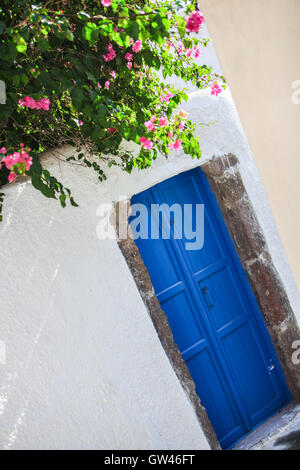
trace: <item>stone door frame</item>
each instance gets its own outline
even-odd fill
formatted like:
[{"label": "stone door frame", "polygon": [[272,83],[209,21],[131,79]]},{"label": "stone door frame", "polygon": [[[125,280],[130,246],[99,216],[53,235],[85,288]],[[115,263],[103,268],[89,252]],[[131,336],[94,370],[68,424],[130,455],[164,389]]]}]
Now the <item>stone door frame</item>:
[{"label": "stone door frame", "polygon": [[[300,365],[293,364],[292,359],[293,350],[292,343],[300,338],[300,331],[286,292],[270,255],[265,238],[256,216],[243,182],[239,169],[239,163],[236,155],[230,154],[219,157],[214,157],[202,164],[201,168],[205,174],[215,195],[224,219],[242,264],[257,300],[261,312],[268,329],[289,388],[295,401],[300,399]],[[126,261],[167,356],[183,388],[188,396],[203,430],[212,449],[220,449],[219,444],[213,428],[196,392],[194,382],[174,340],[172,332],[167,318],[156,298],[152,282],[133,239],[129,237],[125,239],[118,239],[118,244]]]}]

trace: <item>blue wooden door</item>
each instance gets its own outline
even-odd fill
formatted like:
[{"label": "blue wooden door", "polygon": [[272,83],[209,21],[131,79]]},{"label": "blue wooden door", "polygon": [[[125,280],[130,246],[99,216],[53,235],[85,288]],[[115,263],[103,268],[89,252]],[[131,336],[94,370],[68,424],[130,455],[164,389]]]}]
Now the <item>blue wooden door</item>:
[{"label": "blue wooden door", "polygon": [[[171,219],[171,239],[136,239],[136,243],[151,277],[157,297],[168,318],[175,340],[196,384],[196,389],[212,423],[222,447],[227,448],[233,445],[236,441],[287,403],[290,399],[290,395],[266,327],[249,284],[236,253],[214,196],[202,171],[198,168],[169,179],[133,197],[131,203],[143,203],[149,208],[154,204],[204,204],[204,243],[202,248],[197,250],[186,250],[186,238],[177,239],[172,229]],[[151,232],[151,218],[149,217],[149,232]],[[163,219],[161,227],[169,222]],[[134,217],[129,221],[133,223]]]}]

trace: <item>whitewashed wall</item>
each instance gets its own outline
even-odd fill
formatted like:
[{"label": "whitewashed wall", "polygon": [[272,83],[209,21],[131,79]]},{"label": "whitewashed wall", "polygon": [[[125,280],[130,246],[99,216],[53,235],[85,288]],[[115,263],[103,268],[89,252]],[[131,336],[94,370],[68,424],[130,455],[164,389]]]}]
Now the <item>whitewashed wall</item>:
[{"label": "whitewashed wall", "polygon": [[[108,181],[99,183],[95,174],[90,170],[59,162],[50,155],[46,156],[47,166],[71,188],[80,207],[61,209],[56,201],[44,199],[27,181],[5,187],[4,220],[0,227],[1,261],[0,294],[1,303],[0,340],[6,344],[6,364],[0,364],[0,447],[4,449],[153,449],[207,449],[208,445],[191,406],[174,373],[162,348],[131,275],[115,240],[98,241],[96,234],[97,218],[96,211],[99,203],[117,201],[120,196],[130,196],[182,171],[200,164],[179,152],[167,160],[158,159],[151,170],[135,172],[130,176],[115,168],[108,171]],[[240,125],[229,90],[219,98],[209,96],[209,92],[193,92],[185,109],[190,112],[190,117],[198,122],[217,119],[216,125],[199,130],[202,137],[203,161],[214,156],[232,152],[240,159],[242,176],[268,242],[270,251],[300,322],[300,306],[299,297],[283,251],[264,191]]]}]

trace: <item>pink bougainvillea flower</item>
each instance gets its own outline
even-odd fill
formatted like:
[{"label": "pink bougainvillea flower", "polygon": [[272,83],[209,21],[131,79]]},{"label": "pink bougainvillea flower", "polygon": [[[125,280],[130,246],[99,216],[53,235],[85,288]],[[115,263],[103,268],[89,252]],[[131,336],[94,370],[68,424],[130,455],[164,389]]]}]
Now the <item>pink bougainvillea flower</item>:
[{"label": "pink bougainvillea flower", "polygon": [[24,145],[22,142],[19,147],[21,147],[20,152],[15,152],[12,154],[5,156],[1,161],[10,172],[8,177],[8,181],[11,182],[15,180],[16,176],[16,172],[22,174],[23,174],[25,170],[28,171],[32,164],[32,157],[29,156],[27,152],[31,150],[31,149],[24,150]]},{"label": "pink bougainvillea flower", "polygon": [[36,109],[42,109],[46,111],[49,111],[50,104],[50,100],[47,98],[42,98],[36,102]]},{"label": "pink bougainvillea flower", "polygon": [[10,184],[12,182],[16,179],[16,175],[15,173],[11,171],[8,176],[8,180]]},{"label": "pink bougainvillea flower", "polygon": [[131,62],[133,59],[133,54],[132,54],[128,52],[125,54],[125,57],[126,61]]},{"label": "pink bougainvillea flower", "polygon": [[132,62],[127,62],[127,67],[130,71],[132,68]]},{"label": "pink bougainvillea flower", "polygon": [[27,96],[22,99],[19,99],[18,104],[19,102],[20,107],[26,107],[32,109],[42,109],[48,111],[49,109],[50,104],[50,100],[47,98],[43,98],[39,100],[35,101],[32,97]]},{"label": "pink bougainvillea flower", "polygon": [[108,82],[107,80],[104,85],[107,90],[109,90],[110,84],[109,80]]},{"label": "pink bougainvillea flower", "polygon": [[5,147],[1,147],[0,150],[0,154],[5,154],[6,152],[6,148]]},{"label": "pink bougainvillea flower", "polygon": [[156,123],[156,116],[154,115],[153,114],[150,120],[154,123],[155,121]]},{"label": "pink bougainvillea flower", "polygon": [[152,120],[150,120],[145,122],[144,123],[144,124],[148,131],[152,131],[154,128],[154,122],[153,124]]},{"label": "pink bougainvillea flower", "polygon": [[113,76],[111,77],[115,79],[116,77],[116,73],[113,69],[110,73],[110,75]]},{"label": "pink bougainvillea flower", "polygon": [[180,54],[182,54],[183,50],[184,52],[184,48],[183,44],[179,44],[178,49],[177,47],[177,52]]},{"label": "pink bougainvillea flower", "polygon": [[102,87],[99,82],[97,82],[97,86],[100,91]]},{"label": "pink bougainvillea flower", "polygon": [[193,50],[191,49],[187,49],[186,51],[186,55],[187,57],[191,57],[193,53]]},{"label": "pink bougainvillea flower", "polygon": [[142,42],[141,40],[137,40],[133,45],[132,50],[133,52],[137,53],[137,52],[141,51],[142,47]]},{"label": "pink bougainvillea flower", "polygon": [[32,157],[28,157],[25,162],[25,167],[26,171],[30,171],[29,170],[32,164]]},{"label": "pink bougainvillea flower", "polygon": [[222,92],[222,88],[220,87],[218,83],[214,83],[211,88],[211,95],[213,95],[217,96]]},{"label": "pink bougainvillea flower", "polygon": [[78,123],[79,126],[82,126],[83,125],[83,121],[81,120],[79,120]]},{"label": "pink bougainvillea flower", "polygon": [[114,128],[109,127],[108,129],[108,133],[111,134],[113,134],[117,132],[117,130],[118,129]]},{"label": "pink bougainvillea flower", "polygon": [[179,125],[179,129],[182,131],[185,127],[185,122],[180,122]]},{"label": "pink bougainvillea flower", "polygon": [[101,0],[101,3],[103,7],[109,7],[111,4],[111,0]]},{"label": "pink bougainvillea flower", "polygon": [[13,166],[17,164],[20,156],[19,152],[14,152],[13,154],[9,155],[8,155],[1,160],[4,164],[5,164],[6,168],[10,170],[12,167]]},{"label": "pink bougainvillea flower", "polygon": [[165,126],[168,124],[168,119],[166,117],[163,117],[159,118],[159,125],[160,127]]},{"label": "pink bougainvillea flower", "polygon": [[170,130],[168,133],[168,138],[172,138],[173,134],[172,130],[171,132]]},{"label": "pink bougainvillea flower", "polygon": [[205,21],[203,16],[201,12],[199,11],[195,11],[191,13],[188,19],[186,26],[186,30],[190,32],[198,32],[202,23]]},{"label": "pink bougainvillea flower", "polygon": [[175,143],[173,144],[173,148],[176,152],[180,147],[181,149],[182,140],[183,139],[177,139]]},{"label": "pink bougainvillea flower", "polygon": [[194,46],[194,57],[197,58],[199,57],[201,53],[200,49],[196,46]]},{"label": "pink bougainvillea flower", "polygon": [[36,107],[36,103],[34,99],[31,97],[27,96],[22,99],[19,99],[18,104],[19,102],[20,107],[26,107],[31,109],[35,109]]},{"label": "pink bougainvillea flower", "polygon": [[153,146],[153,142],[149,139],[148,139],[145,137],[141,137],[140,136],[139,141],[141,144],[143,148],[151,150]]},{"label": "pink bougainvillea flower", "polygon": [[173,149],[176,151],[181,148],[182,140],[183,139],[177,139],[174,143],[170,143],[168,144],[168,148]]},{"label": "pink bougainvillea flower", "polygon": [[174,96],[171,92],[167,92],[167,94],[165,94],[160,97],[160,101],[166,101],[164,102],[169,103],[171,98]]},{"label": "pink bougainvillea flower", "polygon": [[109,43],[107,47],[108,53],[102,56],[106,63],[107,62],[111,61],[116,57],[116,53],[111,43]]}]

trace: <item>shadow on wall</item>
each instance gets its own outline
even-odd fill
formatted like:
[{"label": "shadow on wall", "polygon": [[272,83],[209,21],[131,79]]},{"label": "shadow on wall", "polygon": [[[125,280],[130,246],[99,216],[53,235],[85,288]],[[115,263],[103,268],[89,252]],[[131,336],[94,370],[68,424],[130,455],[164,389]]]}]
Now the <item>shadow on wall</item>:
[{"label": "shadow on wall", "polygon": [[296,431],[294,431],[276,440],[275,445],[276,446],[284,446],[284,450],[300,450],[300,430]]}]

